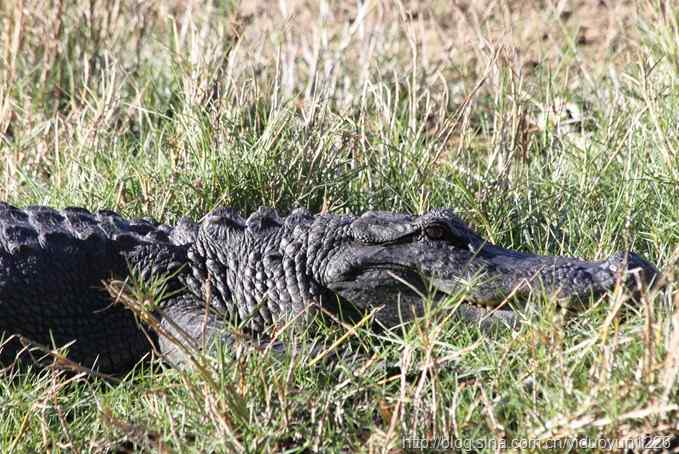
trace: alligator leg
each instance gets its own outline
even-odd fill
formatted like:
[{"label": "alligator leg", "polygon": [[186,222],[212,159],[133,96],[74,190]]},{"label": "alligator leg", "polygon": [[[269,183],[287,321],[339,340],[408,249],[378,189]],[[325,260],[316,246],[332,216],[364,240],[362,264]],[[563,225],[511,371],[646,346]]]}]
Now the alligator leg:
[{"label": "alligator leg", "polygon": [[206,307],[204,303],[194,296],[189,294],[184,294],[173,299],[165,304],[166,309],[160,313],[161,320],[156,328],[158,332],[158,342],[161,355],[170,365],[177,366],[189,364],[195,360],[195,353],[208,350],[219,341],[229,343],[232,338],[224,332],[223,321],[211,310]]}]

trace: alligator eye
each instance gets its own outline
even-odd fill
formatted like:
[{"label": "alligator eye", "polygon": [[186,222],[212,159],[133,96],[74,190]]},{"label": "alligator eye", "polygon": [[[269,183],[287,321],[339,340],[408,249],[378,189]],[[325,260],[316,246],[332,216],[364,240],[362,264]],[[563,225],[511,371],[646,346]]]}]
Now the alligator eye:
[{"label": "alligator eye", "polygon": [[432,225],[426,227],[425,230],[427,237],[433,240],[439,240],[443,239],[446,235],[447,229],[440,225]]}]

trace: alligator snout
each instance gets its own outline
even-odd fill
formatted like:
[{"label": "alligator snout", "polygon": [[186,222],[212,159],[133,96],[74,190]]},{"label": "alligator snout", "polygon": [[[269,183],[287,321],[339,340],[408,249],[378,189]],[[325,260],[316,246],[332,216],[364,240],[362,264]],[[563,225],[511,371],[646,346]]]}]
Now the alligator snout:
[{"label": "alligator snout", "polygon": [[[656,267],[634,252],[618,252],[606,260],[591,262],[569,257],[549,257],[518,253],[493,246],[478,254],[485,264],[482,273],[486,278],[481,285],[470,290],[463,304],[458,308],[457,315],[464,320],[479,322],[482,329],[491,329],[504,325],[517,328],[521,320],[510,307],[503,304],[511,296],[524,301],[532,291],[538,290],[557,297],[557,301],[570,301],[568,307],[574,310],[585,307],[592,297],[599,297],[615,289],[617,285],[622,285],[627,289],[634,300],[638,301],[645,290],[658,285],[660,274]],[[456,287],[445,280],[434,280],[436,286],[443,291]]]},{"label": "alligator snout", "polygon": [[617,285],[621,285],[628,289],[634,299],[639,299],[642,292],[653,286],[658,281],[659,273],[655,266],[634,252],[621,251],[614,254],[605,261],[586,261],[569,257],[547,257],[535,256],[522,259],[532,262],[531,269],[531,276],[527,277],[525,272],[518,272],[510,286],[520,294],[526,293],[532,289],[541,288],[550,294],[556,295],[563,299],[574,299],[581,302],[589,300],[592,296],[599,297],[615,289]]},{"label": "alligator snout", "polygon": [[633,252],[626,252],[622,251],[615,254],[601,264],[614,280],[613,284],[616,282],[624,283],[625,286],[636,295],[640,292],[657,284],[660,274],[656,267],[652,264],[644,259],[639,255]]},{"label": "alligator snout", "polygon": [[524,273],[519,273],[519,279],[523,281],[519,286],[515,279],[513,289],[527,290],[542,287],[547,293],[554,294],[562,298],[583,301],[589,300],[592,296],[598,297],[615,289],[616,285],[622,285],[627,288],[635,299],[639,298],[642,292],[654,285],[658,279],[659,273],[655,266],[634,252],[619,251],[605,261],[586,261],[569,257],[544,257],[536,256],[527,259],[532,262],[531,277],[527,278]]},{"label": "alligator snout", "polygon": [[[658,270],[650,263],[634,252],[619,252],[602,261],[588,261],[572,257],[556,256],[542,256],[509,250],[495,246],[485,246],[467,261],[467,275],[476,277],[478,284],[467,290],[466,300],[474,304],[488,308],[498,307],[509,297],[525,300],[531,292],[540,291],[563,300],[574,299],[584,303],[594,297],[599,297],[614,289],[618,285],[624,285],[636,298],[658,280]],[[453,275],[445,275],[441,274],[432,280],[436,288],[447,293],[460,289],[460,280]]]}]

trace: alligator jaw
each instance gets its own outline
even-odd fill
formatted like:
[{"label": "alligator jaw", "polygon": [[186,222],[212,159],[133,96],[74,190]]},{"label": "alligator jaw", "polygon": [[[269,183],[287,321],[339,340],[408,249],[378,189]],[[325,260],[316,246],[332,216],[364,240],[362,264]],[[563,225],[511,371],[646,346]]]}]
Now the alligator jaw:
[{"label": "alligator jaw", "polygon": [[361,257],[361,267],[353,267],[349,273],[343,273],[340,279],[327,283],[329,289],[360,309],[383,306],[375,318],[388,328],[424,312],[423,295],[432,295],[435,302],[451,296],[464,298],[455,315],[467,321],[480,322],[482,327],[500,324],[518,325],[519,317],[506,302],[525,301],[532,291],[544,292],[558,302],[569,301],[587,303],[593,297],[602,296],[619,284],[625,285],[634,295],[639,293],[638,283],[649,284],[657,274],[657,269],[633,253],[618,253],[607,260],[590,262],[570,257],[548,257],[522,253],[488,245],[461,259],[465,251],[440,249],[425,253],[400,245],[393,248],[377,248]]},{"label": "alligator jaw", "polygon": [[510,298],[525,299],[532,290],[541,290],[561,301],[573,299],[583,301],[595,296],[600,296],[613,289],[617,285],[623,285],[635,296],[657,280],[658,272],[655,267],[632,252],[626,253],[621,252],[604,261],[590,262],[568,257],[549,257],[519,254],[493,246],[481,254],[486,267],[479,277],[466,285],[459,277],[453,275],[451,279],[436,277],[429,278],[431,285],[438,291],[451,295],[464,291],[466,302],[475,306],[491,309],[501,306]]}]

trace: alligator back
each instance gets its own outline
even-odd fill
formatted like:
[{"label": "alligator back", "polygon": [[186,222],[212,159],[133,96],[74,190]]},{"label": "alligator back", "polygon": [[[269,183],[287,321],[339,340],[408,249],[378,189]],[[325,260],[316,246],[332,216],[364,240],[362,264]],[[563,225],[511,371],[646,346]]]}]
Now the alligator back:
[{"label": "alligator back", "polygon": [[[90,212],[80,208],[69,208],[59,211],[48,207],[36,206],[20,209],[0,202],[0,336],[20,335],[46,346],[62,346],[76,340],[69,348],[69,358],[86,366],[96,366],[102,373],[127,370],[152,348],[149,339],[139,326],[131,312],[120,305],[114,304],[102,284],[106,279],[127,277],[130,261],[146,262],[169,251],[176,268],[181,265],[183,247],[176,246],[191,241],[191,229],[177,229],[148,220],[127,220],[111,211]],[[4,365],[13,360],[23,347],[16,339],[5,342],[0,358]]]}]

